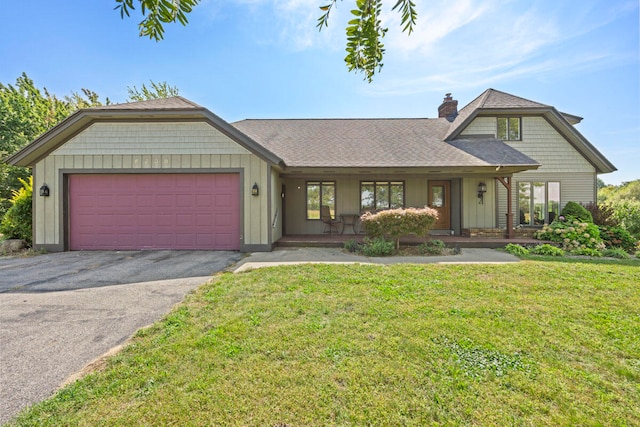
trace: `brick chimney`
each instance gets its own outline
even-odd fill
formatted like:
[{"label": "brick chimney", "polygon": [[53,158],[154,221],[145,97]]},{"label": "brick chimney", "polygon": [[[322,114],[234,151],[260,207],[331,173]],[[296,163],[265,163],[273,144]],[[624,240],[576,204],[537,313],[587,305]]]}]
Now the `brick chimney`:
[{"label": "brick chimney", "polygon": [[451,93],[447,93],[442,103],[438,108],[438,117],[443,118],[447,118],[447,120],[452,121],[454,120],[458,113],[457,109],[458,101],[453,99],[451,96]]}]

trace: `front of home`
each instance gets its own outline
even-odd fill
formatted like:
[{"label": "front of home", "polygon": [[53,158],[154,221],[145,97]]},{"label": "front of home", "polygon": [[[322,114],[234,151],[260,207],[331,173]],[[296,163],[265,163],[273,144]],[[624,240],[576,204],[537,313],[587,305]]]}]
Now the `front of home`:
[{"label": "front of home", "polygon": [[362,212],[401,207],[430,206],[440,212],[434,233],[468,235],[477,230],[501,230],[507,236],[551,222],[569,200],[584,203],[596,201],[596,176],[616,169],[574,126],[580,119],[549,106],[490,89],[460,110],[448,93],[438,110],[437,119],[373,119],[245,120],[230,124],[206,109],[181,97],[81,109],[7,160],[10,164],[32,167],[34,180],[34,247],[50,251],[91,250],[183,249],[269,251],[282,236],[322,234],[326,228],[320,217],[320,206],[329,206],[332,215],[350,222]]}]

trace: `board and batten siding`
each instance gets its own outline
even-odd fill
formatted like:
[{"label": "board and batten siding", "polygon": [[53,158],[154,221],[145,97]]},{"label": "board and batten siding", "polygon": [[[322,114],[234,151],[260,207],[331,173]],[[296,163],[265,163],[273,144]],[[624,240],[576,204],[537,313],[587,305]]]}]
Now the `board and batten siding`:
[{"label": "board and batten siding", "polygon": [[[581,203],[593,202],[596,198],[596,170],[544,117],[532,116],[522,117],[521,141],[504,141],[508,144],[541,164],[537,170],[518,173],[513,175],[513,211],[517,214],[518,202],[518,182],[560,182],[560,202],[561,210],[568,201],[575,201]],[[478,117],[463,131],[462,135],[496,134],[496,117]],[[506,198],[506,190],[500,184],[497,188],[498,196],[498,227],[505,227],[507,207]]]},{"label": "board and batten siding", "polygon": [[[51,197],[34,197],[34,241],[36,245],[54,250],[62,250],[64,243],[63,209],[64,205],[62,173],[98,173],[102,171],[110,173],[138,173],[152,170],[162,173],[183,173],[191,170],[201,172],[241,172],[242,192],[241,211],[244,215],[241,230],[241,244],[248,249],[264,247],[270,243],[269,196],[270,167],[267,163],[205,122],[166,122],[132,123],[95,123],[35,164],[33,171],[35,188],[45,183],[50,187]],[[259,197],[251,196],[251,187],[257,182],[261,189]]]}]

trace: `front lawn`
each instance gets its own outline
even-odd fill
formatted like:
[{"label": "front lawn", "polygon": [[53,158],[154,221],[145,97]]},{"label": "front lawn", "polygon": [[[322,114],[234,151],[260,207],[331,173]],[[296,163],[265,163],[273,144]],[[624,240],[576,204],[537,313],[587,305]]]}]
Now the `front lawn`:
[{"label": "front lawn", "polygon": [[122,352],[109,360],[104,371],[89,375],[21,415],[15,425],[120,425],[273,426],[451,425],[542,426],[640,425],[640,267],[613,263],[547,262],[529,260],[507,265],[305,265],[262,269],[240,274],[222,274],[190,296],[162,321],[140,332]]}]

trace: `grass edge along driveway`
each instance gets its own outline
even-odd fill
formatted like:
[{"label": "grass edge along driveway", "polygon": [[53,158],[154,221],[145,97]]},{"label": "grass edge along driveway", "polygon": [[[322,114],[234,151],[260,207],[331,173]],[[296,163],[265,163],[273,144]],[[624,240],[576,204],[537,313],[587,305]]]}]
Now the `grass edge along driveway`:
[{"label": "grass edge along driveway", "polygon": [[366,425],[640,425],[640,267],[621,263],[525,261],[507,265],[350,265],[305,265],[267,268],[240,274],[222,274],[195,292],[163,320],[139,332],[122,352],[108,360],[106,368],[62,389],[56,395],[21,414],[13,425],[252,425],[259,426]]}]

